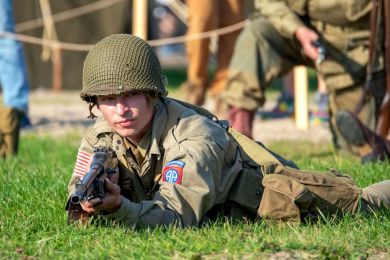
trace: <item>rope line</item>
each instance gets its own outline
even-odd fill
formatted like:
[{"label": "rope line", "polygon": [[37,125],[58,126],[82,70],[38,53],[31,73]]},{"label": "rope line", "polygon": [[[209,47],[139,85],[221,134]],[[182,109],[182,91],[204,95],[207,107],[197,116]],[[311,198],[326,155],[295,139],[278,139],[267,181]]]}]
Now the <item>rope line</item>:
[{"label": "rope line", "polygon": [[237,30],[241,29],[246,26],[248,20],[245,20],[238,23],[218,29],[205,32],[187,35],[161,39],[151,40],[148,41],[149,44],[154,47],[157,46],[173,44],[181,43],[186,42],[192,40],[198,40],[207,38],[211,38],[217,36],[227,34]]},{"label": "rope line", "polygon": [[42,38],[26,35],[19,34],[10,32],[9,32],[4,31],[0,32],[0,37],[4,37],[20,41],[25,43],[29,43],[37,45],[47,46],[56,48],[60,48],[65,50],[82,51],[89,51],[93,46],[94,45],[80,44],[66,43],[58,41],[42,39]]},{"label": "rope line", "polygon": [[[197,40],[227,34],[245,27],[249,22],[248,18],[244,21],[228,26],[218,29],[200,33],[182,36],[161,39],[151,40],[147,42],[153,47],[156,47],[164,45],[174,44],[181,43],[192,40]],[[89,51],[95,44],[80,44],[68,43],[59,41],[43,39],[41,38],[27,35],[4,31],[0,31],[0,37],[8,38],[20,41],[26,43],[28,43],[45,46],[60,48],[64,50],[79,51]],[[124,1],[122,0],[115,0],[118,1]]]},{"label": "rope line", "polygon": [[[66,20],[86,14],[105,8],[123,1],[125,0],[102,0],[97,2],[96,2],[79,7],[52,15],[54,22],[58,22]],[[38,28],[43,26],[43,17],[20,23],[15,25],[16,32],[22,32],[33,29]]]}]

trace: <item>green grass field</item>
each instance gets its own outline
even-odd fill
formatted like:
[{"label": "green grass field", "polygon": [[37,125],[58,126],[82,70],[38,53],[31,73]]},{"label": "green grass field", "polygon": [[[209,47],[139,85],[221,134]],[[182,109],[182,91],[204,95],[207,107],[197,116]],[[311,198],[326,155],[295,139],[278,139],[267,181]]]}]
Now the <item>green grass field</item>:
[{"label": "green grass field", "polygon": [[[231,223],[223,219],[213,224],[200,228],[176,229],[139,230],[107,225],[103,226],[93,225],[81,227],[67,224],[64,208],[67,195],[66,187],[72,172],[80,136],[74,134],[61,137],[41,137],[31,134],[22,135],[19,157],[0,163],[0,259],[173,259],[253,259],[279,257],[273,259],[367,259],[390,259],[390,211],[386,211],[370,217],[359,215],[354,217],[348,216],[338,221],[330,219],[321,223],[297,226],[281,225],[271,225],[261,222],[252,223],[246,222]],[[296,161],[301,168],[318,169],[324,170],[332,167],[351,174],[361,187],[383,179],[390,179],[390,167],[388,163],[382,164],[360,165],[356,159],[351,157],[341,157],[334,152],[329,144],[315,145],[308,143],[284,142],[280,141],[269,146],[277,152]]]}]

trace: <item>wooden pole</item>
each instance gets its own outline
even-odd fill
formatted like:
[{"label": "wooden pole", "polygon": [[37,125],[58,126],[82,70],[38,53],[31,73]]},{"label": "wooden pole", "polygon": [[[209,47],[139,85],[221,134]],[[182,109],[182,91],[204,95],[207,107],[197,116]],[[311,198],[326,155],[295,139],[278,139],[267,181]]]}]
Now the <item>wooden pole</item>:
[{"label": "wooden pole", "polygon": [[295,122],[297,129],[306,131],[308,128],[308,77],[307,68],[304,66],[297,66],[293,68],[294,72],[294,100],[295,118]]},{"label": "wooden pole", "polygon": [[52,75],[53,83],[52,81],[54,91],[57,93],[60,93],[62,89],[62,63],[63,65],[62,58],[62,52],[61,48],[57,47],[53,47],[55,48],[52,48]]},{"label": "wooden pole", "polygon": [[[44,61],[48,61],[51,57],[52,67],[52,86],[55,92],[57,93],[61,92],[62,88],[62,52],[59,46],[55,46],[51,47],[43,47],[41,58]],[[40,0],[40,5],[41,9],[44,28],[43,35],[44,39],[54,40],[58,39],[52,14],[49,1],[47,0]]]},{"label": "wooden pole", "polygon": [[146,0],[133,0],[132,22],[132,34],[141,38],[145,40],[147,40],[148,12],[148,1]]}]

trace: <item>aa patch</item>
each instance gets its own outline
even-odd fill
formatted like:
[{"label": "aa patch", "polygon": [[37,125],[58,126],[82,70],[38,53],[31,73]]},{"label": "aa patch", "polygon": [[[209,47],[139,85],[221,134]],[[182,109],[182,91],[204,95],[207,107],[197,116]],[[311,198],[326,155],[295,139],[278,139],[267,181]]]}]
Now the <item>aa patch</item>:
[{"label": "aa patch", "polygon": [[174,160],[167,163],[163,170],[162,177],[162,181],[165,182],[173,183],[178,184],[182,184],[183,170],[185,163],[183,162],[178,160]]}]

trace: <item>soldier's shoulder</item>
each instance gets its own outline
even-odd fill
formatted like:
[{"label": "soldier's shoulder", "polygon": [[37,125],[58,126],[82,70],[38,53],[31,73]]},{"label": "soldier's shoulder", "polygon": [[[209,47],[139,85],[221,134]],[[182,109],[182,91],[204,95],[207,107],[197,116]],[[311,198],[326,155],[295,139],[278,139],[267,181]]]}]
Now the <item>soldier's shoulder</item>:
[{"label": "soldier's shoulder", "polygon": [[95,146],[103,139],[105,140],[103,141],[107,141],[106,139],[112,136],[113,132],[112,128],[108,125],[107,121],[102,117],[98,117],[93,125],[89,128],[84,136],[84,140],[90,144],[90,145]]}]

